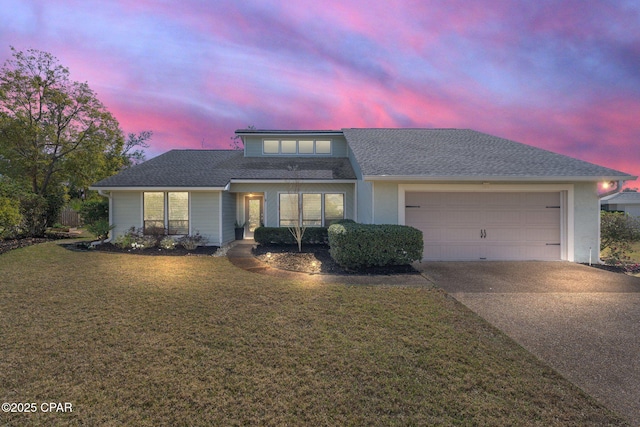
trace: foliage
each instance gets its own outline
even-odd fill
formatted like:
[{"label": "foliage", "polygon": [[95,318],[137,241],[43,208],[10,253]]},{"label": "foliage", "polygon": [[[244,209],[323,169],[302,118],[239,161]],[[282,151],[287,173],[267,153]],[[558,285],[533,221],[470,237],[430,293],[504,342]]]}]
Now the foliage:
[{"label": "foliage", "polygon": [[360,269],[375,266],[403,265],[422,259],[423,249],[423,239],[422,232],[412,227],[399,225],[381,225],[346,223],[331,225],[328,230],[328,236],[331,256],[339,264],[345,268],[354,269]]},{"label": "foliage", "polygon": [[108,220],[109,216],[109,203],[107,199],[102,198],[98,200],[89,200],[82,202],[79,212],[85,224],[92,224],[98,221],[103,220]]},{"label": "foliage", "polygon": [[151,132],[143,132],[138,137],[130,135],[126,141],[117,121],[99,100],[88,84],[72,81],[67,68],[59,64],[58,59],[48,53],[32,49],[23,52],[12,49],[12,58],[8,59],[0,71],[0,163],[0,173],[28,186],[32,194],[44,198],[44,206],[34,207],[34,200],[30,197],[23,211],[36,217],[25,218],[27,225],[23,231],[30,235],[40,235],[46,225],[54,222],[60,209],[66,200],[66,188],[84,189],[97,180],[110,176],[141,158],[142,154],[136,147],[147,147],[146,142],[151,136]]},{"label": "foliage", "polygon": [[159,243],[159,247],[166,250],[171,250],[175,249],[177,243],[176,242],[173,238],[169,236],[165,236]]},{"label": "foliage", "polygon": [[19,192],[15,185],[10,179],[0,176],[0,239],[2,238],[13,237],[18,234],[20,224],[22,223],[23,219],[21,212],[20,200],[16,196]]},{"label": "foliage", "polygon": [[195,250],[198,246],[202,246],[207,243],[207,239],[203,236],[197,232],[193,235],[186,235],[182,237],[177,242],[186,249],[189,250]]},{"label": "foliage", "polygon": [[87,229],[90,233],[94,234],[96,238],[103,242],[108,237],[109,233],[116,225],[109,225],[108,219],[99,219],[90,224],[87,225]]},{"label": "foliage", "polygon": [[0,239],[13,236],[17,234],[18,228],[22,220],[22,216],[20,212],[20,204],[17,200],[6,197],[0,195]]},{"label": "foliage", "polygon": [[[285,245],[290,245],[297,244],[297,242],[292,234],[287,227],[257,227],[254,232],[254,239],[256,243],[266,245],[270,244]],[[302,239],[302,243],[307,244],[328,244],[327,227],[308,227]]]},{"label": "foliage", "polygon": [[121,235],[117,236],[113,243],[114,245],[124,249],[143,249],[157,246],[158,242],[156,236],[150,235],[145,235],[143,228],[138,228],[131,226],[127,232]]},{"label": "foliage", "polygon": [[608,255],[604,262],[611,264],[624,264],[630,261],[628,254],[631,250],[631,244],[640,240],[640,220],[630,216],[623,212],[613,212],[601,211],[601,251],[608,250]]},{"label": "foliage", "polygon": [[29,236],[43,236],[47,225],[47,201],[43,196],[30,192],[25,192],[20,196],[21,210],[23,220],[20,226],[20,233]]}]

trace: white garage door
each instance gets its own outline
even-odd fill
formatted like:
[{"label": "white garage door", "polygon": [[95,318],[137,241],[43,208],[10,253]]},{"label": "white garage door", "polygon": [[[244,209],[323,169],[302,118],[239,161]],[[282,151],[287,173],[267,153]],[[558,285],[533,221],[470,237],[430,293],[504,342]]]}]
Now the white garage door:
[{"label": "white garage door", "polygon": [[405,223],[421,230],[424,236],[424,260],[561,260],[561,224],[560,192],[488,193],[472,193],[406,192],[405,197]]}]

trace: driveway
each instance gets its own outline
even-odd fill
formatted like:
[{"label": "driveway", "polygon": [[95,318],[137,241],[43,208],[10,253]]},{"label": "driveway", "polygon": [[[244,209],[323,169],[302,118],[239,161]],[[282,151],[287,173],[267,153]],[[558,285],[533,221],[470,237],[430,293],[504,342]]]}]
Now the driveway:
[{"label": "driveway", "polygon": [[615,412],[629,420],[632,425],[640,426],[640,278],[628,276],[568,262],[424,262],[418,266],[435,284],[505,333],[536,356],[545,361],[565,377]]}]

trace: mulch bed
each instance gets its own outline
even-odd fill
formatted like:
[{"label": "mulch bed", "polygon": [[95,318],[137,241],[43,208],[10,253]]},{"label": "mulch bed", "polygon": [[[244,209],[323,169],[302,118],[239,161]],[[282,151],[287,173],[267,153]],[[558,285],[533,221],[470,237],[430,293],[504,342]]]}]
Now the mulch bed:
[{"label": "mulch bed", "polygon": [[210,256],[215,254],[218,249],[218,246],[199,246],[193,250],[187,250],[180,246],[174,248],[169,250],[156,247],[155,248],[135,249],[124,249],[109,243],[98,244],[90,248],[90,242],[80,242],[76,243],[61,245],[70,250],[78,250],[82,251],[95,250],[104,252],[127,253],[136,255],[157,256]]},{"label": "mulch bed", "polygon": [[36,244],[52,241],[58,239],[46,238],[23,238],[19,239],[12,239],[0,240],[0,254],[16,249],[30,246]]},{"label": "mulch bed", "polygon": [[352,270],[344,269],[333,260],[329,253],[329,247],[326,245],[303,245],[302,252],[298,252],[297,246],[281,245],[258,245],[253,250],[253,254],[260,260],[276,268],[293,271],[311,273],[317,273],[337,275],[354,275],[352,274],[379,275],[420,274],[412,266],[408,265],[381,267],[373,267],[360,270]]}]

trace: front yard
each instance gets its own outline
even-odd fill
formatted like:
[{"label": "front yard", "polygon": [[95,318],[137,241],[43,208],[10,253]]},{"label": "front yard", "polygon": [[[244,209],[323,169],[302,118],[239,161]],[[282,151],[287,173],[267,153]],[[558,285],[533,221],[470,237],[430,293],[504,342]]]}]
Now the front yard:
[{"label": "front yard", "polygon": [[224,257],[153,257],[97,252],[71,252],[52,242],[0,254],[0,401],[11,402],[53,402],[72,403],[73,413],[0,413],[0,424],[20,425],[386,425],[624,425],[621,421],[491,326],[439,290],[385,286],[352,286],[289,282],[236,269]]}]

